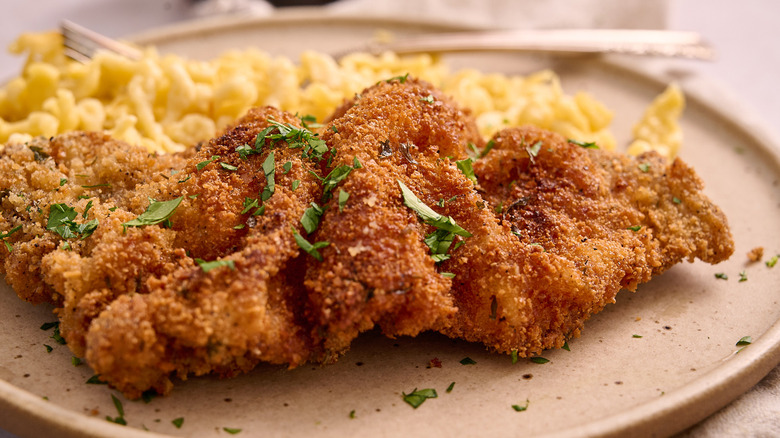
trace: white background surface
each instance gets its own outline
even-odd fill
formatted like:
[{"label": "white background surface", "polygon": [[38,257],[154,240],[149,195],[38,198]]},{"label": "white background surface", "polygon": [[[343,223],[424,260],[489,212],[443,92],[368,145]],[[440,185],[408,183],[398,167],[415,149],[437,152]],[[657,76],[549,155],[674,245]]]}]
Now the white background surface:
[{"label": "white background surface", "polygon": [[[780,35],[777,19],[780,15],[780,2],[772,0],[670,0],[666,2],[645,2],[651,9],[666,6],[665,26],[673,29],[699,31],[717,49],[718,59],[711,63],[679,61],[678,68],[698,72],[708,79],[718,82],[729,92],[738,98],[748,110],[756,113],[758,117],[771,132],[780,133],[777,123],[780,119],[780,88],[777,84],[780,73],[780,51],[777,47]],[[194,14],[186,0],[39,0],[24,2],[13,0],[0,0],[3,13],[3,24],[0,28],[0,46],[7,47],[20,32],[55,29],[60,19],[66,18],[112,36],[122,36],[169,23],[193,18]],[[776,368],[765,381],[735,404],[689,433],[696,437],[734,433],[761,434],[761,422],[765,426],[780,422],[780,372]],[[19,73],[22,60],[4,52],[0,56],[0,81]],[[487,3],[452,0],[450,4],[460,7],[467,7],[469,3],[483,5]],[[270,7],[260,3],[254,10],[260,13],[270,13]],[[723,429],[735,421],[743,423],[740,429]],[[767,242],[769,249],[780,246],[779,242]],[[567,3],[572,5],[592,3],[584,0]],[[0,429],[0,438],[13,437]],[[504,1],[501,6],[523,4]]]}]

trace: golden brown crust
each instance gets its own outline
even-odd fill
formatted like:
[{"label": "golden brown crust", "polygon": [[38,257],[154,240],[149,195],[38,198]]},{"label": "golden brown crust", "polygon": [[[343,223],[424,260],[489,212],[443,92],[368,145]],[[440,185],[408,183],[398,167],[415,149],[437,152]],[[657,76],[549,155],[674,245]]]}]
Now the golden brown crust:
[{"label": "golden brown crust", "polygon": [[[0,255],[7,282],[27,301],[53,303],[69,346],[108,382],[132,399],[151,389],[164,394],[172,389],[172,379],[211,373],[229,377],[247,371],[262,361],[295,367],[308,361],[330,361],[345,351],[360,332],[379,326],[387,336],[414,335],[424,330],[438,330],[450,336],[485,343],[491,350],[529,355],[557,346],[580,331],[586,319],[609,303],[620,289],[632,289],[678,262],[698,258],[713,264],[728,257],[734,248],[724,215],[701,193],[702,185],[690,167],[678,160],[668,163],[655,154],[634,159],[574,145],[557,135],[534,128],[504,130],[495,137],[493,150],[475,162],[476,186],[455,164],[467,158],[468,142],[480,150],[484,144],[469,113],[425,82],[398,79],[373,86],[335,112],[320,133],[329,151],[319,160],[286,142],[266,139],[254,153],[243,157],[237,151],[245,145],[254,146],[258,133],[277,123],[299,129],[298,118],[270,107],[254,109],[229,130],[192,153],[159,157],[96,133],[76,133],[20,146],[7,146],[0,154],[0,233],[22,227],[2,239],[13,249]],[[434,261],[426,241],[438,228],[422,220],[403,197],[401,183],[421,201],[468,232],[454,238],[444,261]],[[61,203],[75,209],[77,225],[96,218],[99,224],[92,234],[67,239],[46,227],[52,205]],[[137,227],[123,225],[145,211],[151,200],[167,201],[182,199],[169,222]],[[325,208],[317,230],[307,235],[300,218],[314,203]],[[321,261],[301,250],[295,232],[311,243],[328,242],[319,252]],[[334,168],[350,174],[323,193],[323,180]],[[268,163],[273,152],[275,191],[267,200],[260,195],[269,188]],[[222,263],[209,271],[198,265],[204,260]]]},{"label": "golden brown crust", "polygon": [[702,184],[689,167],[677,159],[671,165],[658,155],[648,154],[635,159],[604,151],[582,148],[553,133],[529,127],[504,130],[496,135],[493,151],[474,165],[482,194],[502,224],[486,233],[474,236],[483,239],[475,250],[468,241],[444,266],[456,274],[452,292],[459,310],[452,326],[444,331],[451,336],[482,342],[495,350],[505,352],[517,350],[521,356],[536,354],[547,348],[560,347],[568,337],[579,334],[585,320],[611,302],[620,288],[634,290],[636,286],[683,260],[699,258],[712,264],[725,259],[733,252],[733,244],[725,216],[701,192]]}]

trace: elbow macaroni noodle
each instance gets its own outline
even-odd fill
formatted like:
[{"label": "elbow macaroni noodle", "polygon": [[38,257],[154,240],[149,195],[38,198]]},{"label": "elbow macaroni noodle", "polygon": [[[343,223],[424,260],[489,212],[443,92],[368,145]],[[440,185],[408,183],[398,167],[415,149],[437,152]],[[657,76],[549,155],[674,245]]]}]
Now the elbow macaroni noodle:
[{"label": "elbow macaroni noodle", "polygon": [[[531,124],[560,133],[569,138],[595,142],[605,149],[615,149],[615,140],[608,128],[613,116],[610,110],[587,93],[565,95],[556,74],[548,69],[525,77],[483,73],[466,69],[451,74],[443,63],[428,55],[401,57],[391,53],[379,55],[353,54],[336,61],[326,54],[303,52],[297,64],[286,58],[274,57],[255,49],[229,51],[207,62],[186,59],[172,55],[161,55],[153,48],[145,48],[142,59],[133,61],[111,53],[101,52],[85,65],[65,58],[61,37],[57,32],[22,34],[9,48],[14,54],[27,54],[27,61],[21,74],[0,88],[0,143],[26,141],[35,136],[51,136],[73,130],[106,131],[114,137],[159,153],[180,151],[213,137],[252,107],[268,105],[303,115],[312,115],[321,121],[346,99],[378,81],[407,73],[433,83],[473,112],[483,135],[488,136],[505,127]],[[680,131],[677,123],[684,101],[679,89],[671,87],[649,107],[644,119],[634,128],[635,140],[629,152],[657,149],[672,157],[680,146]]]}]

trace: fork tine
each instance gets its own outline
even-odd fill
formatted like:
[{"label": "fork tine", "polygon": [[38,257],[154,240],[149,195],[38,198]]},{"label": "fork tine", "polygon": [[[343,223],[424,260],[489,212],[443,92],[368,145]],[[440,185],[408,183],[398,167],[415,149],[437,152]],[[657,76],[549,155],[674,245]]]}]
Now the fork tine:
[{"label": "fork tine", "polygon": [[65,55],[79,62],[86,62],[93,57],[97,50],[108,50],[136,61],[142,57],[142,52],[136,48],[105,36],[72,22],[68,20],[62,20],[60,24],[60,31],[63,36],[65,51]]}]

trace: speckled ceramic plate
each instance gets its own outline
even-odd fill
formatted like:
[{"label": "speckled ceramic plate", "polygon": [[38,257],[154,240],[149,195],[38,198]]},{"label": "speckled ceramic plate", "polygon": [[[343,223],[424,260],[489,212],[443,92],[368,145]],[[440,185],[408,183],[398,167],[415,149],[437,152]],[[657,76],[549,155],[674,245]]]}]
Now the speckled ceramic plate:
[{"label": "speckled ceramic plate", "polygon": [[[706,192],[729,216],[737,247],[731,260],[715,267],[700,262],[680,265],[641,287],[636,294],[625,293],[587,324],[582,337],[569,342],[570,349],[544,352],[549,363],[540,364],[487,353],[483,347],[433,334],[390,340],[371,332],[360,337],[347,355],[331,367],[307,366],[291,371],[276,366],[260,366],[250,374],[228,380],[197,378],[178,384],[171,395],[148,403],[123,401],[127,427],[106,422],[105,416],[117,416],[109,387],[84,383],[93,373],[85,366],[73,366],[68,348],[54,344],[40,324],[54,320],[50,307],[30,305],[19,300],[5,284],[0,285],[0,426],[21,436],[35,436],[229,436],[225,428],[241,429],[241,436],[506,436],[529,435],[589,436],[664,436],[680,431],[706,417],[751,387],[780,361],[779,266],[771,270],[762,263],[748,265],[745,254],[755,246],[764,246],[768,255],[780,253],[780,172],[779,149],[751,119],[698,77],[673,76],[661,65],[637,60],[551,59],[491,54],[475,54],[446,58],[454,68],[469,66],[505,73],[527,73],[540,66],[555,68],[568,91],[587,90],[617,112],[613,130],[621,141],[627,141],[631,124],[638,119],[649,102],[673,79],[679,81],[690,99],[682,123],[686,141],[680,156],[695,167],[707,185]],[[379,28],[408,33],[443,28],[429,24],[330,18],[304,13],[273,19],[224,19],[169,28],[138,37],[140,42],[157,44],[162,50],[206,59],[225,49],[255,45],[273,53],[294,56],[303,49],[338,50],[368,39]],[[415,410],[402,401],[402,392],[434,387],[440,395]],[[745,335],[755,341],[742,351],[735,343]],[[716,280],[714,273],[728,273],[729,280]],[[436,357],[442,367],[426,366]],[[477,364],[461,365],[466,356]],[[737,281],[744,270],[749,281]],[[513,405],[528,406],[524,411],[514,410]],[[49,354],[43,344],[56,345]],[[180,429],[173,421],[183,417]]]}]

